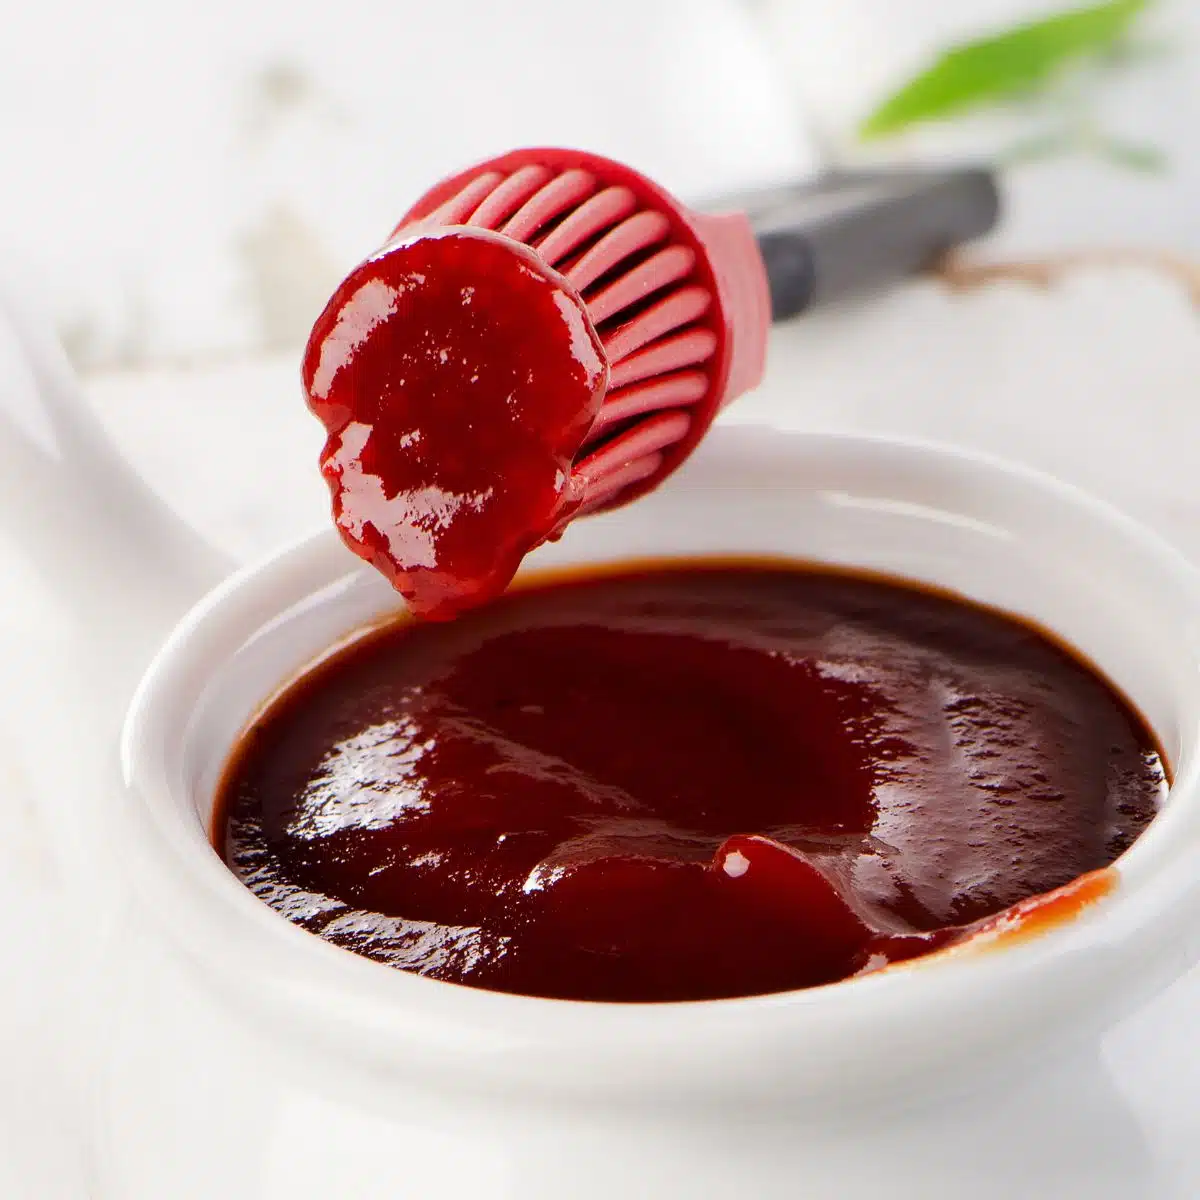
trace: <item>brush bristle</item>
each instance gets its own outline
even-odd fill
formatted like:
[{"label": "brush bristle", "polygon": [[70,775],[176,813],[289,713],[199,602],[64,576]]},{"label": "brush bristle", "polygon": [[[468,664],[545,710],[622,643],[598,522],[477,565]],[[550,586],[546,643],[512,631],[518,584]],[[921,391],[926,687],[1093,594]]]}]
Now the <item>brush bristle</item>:
[{"label": "brush bristle", "polygon": [[606,185],[587,169],[554,170],[532,163],[509,173],[484,168],[422,219],[423,224],[462,224],[493,230],[530,245],[580,292],[610,360],[610,383],[605,402],[575,465],[587,484],[588,509],[612,502],[622,489],[659,469],[664,451],[687,436],[691,423],[688,411],[703,401],[712,385],[705,366],[717,352],[718,336],[705,322],[713,310],[713,293],[696,280],[696,251],[678,233],[672,215],[641,206],[631,188]]}]

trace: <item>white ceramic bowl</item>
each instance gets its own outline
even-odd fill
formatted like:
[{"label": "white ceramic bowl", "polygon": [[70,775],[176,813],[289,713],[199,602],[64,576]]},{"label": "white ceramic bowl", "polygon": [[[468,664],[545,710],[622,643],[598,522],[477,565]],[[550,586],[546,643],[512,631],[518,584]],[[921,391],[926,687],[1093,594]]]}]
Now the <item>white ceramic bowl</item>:
[{"label": "white ceramic bowl", "polygon": [[[983,1122],[999,1097],[1034,1078],[1047,1062],[1097,1035],[1190,963],[1200,948],[1196,731],[1200,710],[1200,588],[1191,570],[1155,539],[1110,509],[1046,478],[976,456],[922,445],[745,428],[717,431],[678,479],[632,508],[576,524],[561,543],[536,552],[525,569],[643,557],[765,554],[864,567],[934,584],[1036,621],[1078,648],[1127,694],[1159,734],[1176,776],[1166,810],[1117,865],[1114,891],[1061,926],[985,952],[933,956],[900,969],[803,992],[716,1002],[623,1006],[491,994],[397,972],[334,947],[294,926],[249,893],[224,867],[206,838],[216,780],[239,731],[277,688],[332,645],[397,604],[384,582],[350,558],[331,533],[312,538],[228,580],[186,617],[154,660],[132,703],[121,748],[126,791],[114,815],[114,842],[158,937],[226,1030],[203,1045],[203,1061],[237,1087],[221,1109],[273,1120],[290,1156],[310,1160],[325,1133],[351,1147],[357,1114],[371,1113],[373,1136],[417,1156],[432,1097],[478,1117],[476,1131],[519,1112],[525,1149],[506,1160],[512,1182],[484,1187],[474,1175],[442,1181],[437,1195],[529,1195],[529,1158],[551,1161],[567,1130],[592,1131],[639,1113],[641,1137],[609,1135],[608,1161],[562,1195],[627,1195],[631,1180],[662,1175],[656,1195],[717,1194],[747,1178],[745,1160],[708,1161],[699,1176],[645,1131],[754,1112],[789,1115],[790,1151],[764,1150],[753,1196],[796,1176],[796,1144],[807,1143],[799,1169],[832,1181],[851,1128],[865,1150],[916,1104],[944,1114],[965,1105]],[[125,1197],[196,1197],[173,1149],[145,1183],[147,1140],[172,1146],[195,1083],[177,1068],[185,1029],[166,1029],[157,1045],[152,1105],[123,1092],[119,1107],[138,1126],[108,1140]],[[233,1154],[213,1184],[226,1197],[284,1195],[260,1162],[251,1170]],[[296,1089],[324,1105],[314,1127],[279,1129],[281,1094]],[[175,1001],[151,987],[130,1000],[125,1022],[144,1031]],[[890,1169],[880,1163],[842,1195],[871,1195]],[[475,1132],[461,1142],[462,1161],[486,1144],[494,1159],[498,1135]],[[920,1195],[940,1195],[936,1174],[912,1175]],[[213,1129],[203,1144],[227,1147],[230,1140]],[[320,1178],[340,1179],[334,1152]],[[370,1197],[395,1194],[382,1175]]]}]

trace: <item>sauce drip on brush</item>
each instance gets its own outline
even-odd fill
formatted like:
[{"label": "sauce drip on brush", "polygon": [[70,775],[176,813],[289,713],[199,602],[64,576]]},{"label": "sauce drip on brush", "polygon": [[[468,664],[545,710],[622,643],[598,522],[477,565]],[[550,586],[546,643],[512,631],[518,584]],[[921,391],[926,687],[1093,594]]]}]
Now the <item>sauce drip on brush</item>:
[{"label": "sauce drip on brush", "polygon": [[444,618],[501,593],[526,552],[559,533],[573,517],[632,500],[668,476],[696,446],[720,407],[760,381],[771,314],[765,265],[746,216],[694,214],[651,181],[619,163],[577,150],[514,151],[440,183],[412,207],[386,246],[343,280],[313,328],[304,356],[303,379],[310,406],[327,430],[321,466],[332,493],[336,524],[349,547],[382,571],[421,617]]}]

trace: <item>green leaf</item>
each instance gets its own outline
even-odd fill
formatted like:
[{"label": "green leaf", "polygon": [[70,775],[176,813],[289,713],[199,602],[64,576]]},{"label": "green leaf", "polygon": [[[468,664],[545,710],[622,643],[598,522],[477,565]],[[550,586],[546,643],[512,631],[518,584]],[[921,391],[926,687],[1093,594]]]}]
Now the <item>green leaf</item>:
[{"label": "green leaf", "polygon": [[1004,100],[1038,88],[1070,61],[1111,50],[1127,31],[1132,21],[1146,8],[1150,0],[1108,0],[1090,7],[1079,8],[1021,26],[1006,33],[963,44],[948,50],[927,69],[881,104],[862,124],[859,135],[866,139],[881,137],[917,123],[946,116],[993,101]]}]

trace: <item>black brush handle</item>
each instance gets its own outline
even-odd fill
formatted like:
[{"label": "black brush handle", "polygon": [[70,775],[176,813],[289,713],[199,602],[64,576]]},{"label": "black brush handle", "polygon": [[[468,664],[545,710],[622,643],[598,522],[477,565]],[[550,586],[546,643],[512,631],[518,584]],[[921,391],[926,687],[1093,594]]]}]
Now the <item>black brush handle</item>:
[{"label": "black brush handle", "polygon": [[732,203],[747,213],[755,230],[769,280],[773,320],[785,320],[814,306],[903,278],[929,267],[949,249],[993,230],[1001,211],[996,178],[987,169],[971,167],[954,169],[888,170],[831,174],[811,184],[742,196]]}]

